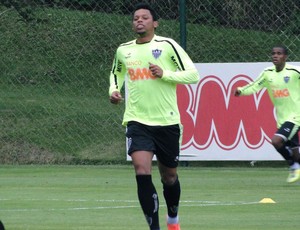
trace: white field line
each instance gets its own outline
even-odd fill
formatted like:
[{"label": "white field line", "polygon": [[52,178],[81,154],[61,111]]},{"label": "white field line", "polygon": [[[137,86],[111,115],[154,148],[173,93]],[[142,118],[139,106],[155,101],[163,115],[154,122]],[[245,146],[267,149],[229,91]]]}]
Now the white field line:
[{"label": "white field line", "polygon": [[[67,211],[90,210],[114,209],[116,209],[141,208],[137,200],[93,200],[77,199],[79,200],[73,199],[62,200],[56,199],[45,199],[47,200],[37,199],[0,199],[0,206],[1,208],[1,202],[5,201],[14,201],[15,204],[17,201],[40,202],[50,201],[65,202],[88,202],[111,203],[126,203],[123,205],[109,206],[102,204],[101,206],[87,207],[58,208],[14,208],[10,209],[8,208],[6,209],[0,208],[0,213],[1,212],[26,212],[49,211]],[[180,207],[194,207],[217,206],[232,206],[247,205],[260,204],[257,201],[253,202],[237,201],[233,202],[233,201],[229,202],[219,201],[212,201],[190,200],[185,201],[180,201]],[[134,203],[137,205],[129,205],[129,203]],[[160,205],[160,207],[165,207],[165,205]]]}]

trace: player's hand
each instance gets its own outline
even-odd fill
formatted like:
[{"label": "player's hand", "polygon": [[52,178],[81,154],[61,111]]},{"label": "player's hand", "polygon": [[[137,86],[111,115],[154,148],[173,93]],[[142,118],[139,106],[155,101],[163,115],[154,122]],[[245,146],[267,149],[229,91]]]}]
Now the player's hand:
[{"label": "player's hand", "polygon": [[119,93],[121,92],[115,91],[111,94],[110,99],[110,101],[112,104],[116,104],[120,103],[123,99],[121,94]]},{"label": "player's hand", "polygon": [[233,93],[235,97],[236,96],[240,96],[241,91],[236,88]]},{"label": "player's hand", "polygon": [[162,68],[161,68],[157,65],[153,64],[149,62],[149,70],[151,71],[152,75],[158,78],[161,78],[163,76],[163,72]]}]

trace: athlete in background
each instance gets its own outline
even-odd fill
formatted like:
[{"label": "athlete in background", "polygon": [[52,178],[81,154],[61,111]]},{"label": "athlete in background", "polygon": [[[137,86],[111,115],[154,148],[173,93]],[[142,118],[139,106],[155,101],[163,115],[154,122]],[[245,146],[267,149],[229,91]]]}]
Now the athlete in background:
[{"label": "athlete in background", "polygon": [[158,25],[158,18],[152,7],[145,3],[140,3],[135,8],[132,19],[133,29],[137,36],[135,40],[122,44],[117,49],[110,77],[110,83],[109,94],[111,103],[117,104],[123,99],[120,92],[125,80],[127,89],[126,106],[122,124],[127,127],[126,135],[129,147],[128,152],[132,159],[136,177],[138,198],[142,209],[151,230],[160,230],[158,210],[159,206],[158,195],[152,180],[152,159],[155,154],[163,186],[163,194],[166,202],[168,215],[167,220],[168,230],[180,230],[178,212],[181,189],[177,173],[181,137],[182,133],[180,121],[180,116],[177,104],[176,85],[195,83],[199,82],[199,74],[193,63],[185,51],[172,39],[155,35],[155,30]]},{"label": "athlete in background", "polygon": [[275,46],[272,50],[272,61],[274,66],[265,69],[255,81],[243,87],[239,87],[233,91],[235,96],[254,94],[263,88],[266,88],[276,111],[277,131],[272,138],[272,144],[288,163],[290,168],[290,172],[286,182],[294,182],[300,179],[299,152],[299,139],[298,135],[300,123],[300,68],[286,63],[288,52],[287,48],[283,46]]}]

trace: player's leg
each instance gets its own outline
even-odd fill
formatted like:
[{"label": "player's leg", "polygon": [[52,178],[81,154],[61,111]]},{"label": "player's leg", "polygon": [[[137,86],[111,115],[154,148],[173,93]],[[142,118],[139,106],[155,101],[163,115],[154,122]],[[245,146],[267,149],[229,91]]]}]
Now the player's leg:
[{"label": "player's leg", "polygon": [[[294,161],[298,162],[299,164],[300,162],[300,142],[299,137],[300,133],[298,130],[298,134],[297,132],[290,141],[291,151],[292,149],[292,154]],[[299,129],[300,131],[300,126]]]},{"label": "player's leg", "polygon": [[276,132],[272,139],[272,144],[278,153],[280,153],[282,156],[287,162],[289,166],[291,166],[295,163],[294,162],[292,155],[291,149],[286,145],[287,139],[282,137],[282,135],[280,135],[277,133]]},{"label": "player's leg", "polygon": [[156,189],[152,181],[151,170],[151,166],[152,162],[153,154],[152,152],[144,151],[136,151],[131,154],[133,164],[135,169],[137,186],[137,190],[139,201],[141,206],[147,222],[151,230],[159,230],[159,216],[158,218],[159,204],[158,196],[156,190]]},{"label": "player's leg", "polygon": [[161,179],[163,186],[163,194],[166,202],[167,208],[167,215],[168,213],[167,219],[168,229],[180,230],[179,223],[178,211],[179,205],[181,191],[181,188],[177,173],[177,168],[170,168],[163,165],[163,164],[158,161],[159,170],[161,175]]},{"label": "player's leg", "polygon": [[294,124],[290,122],[285,122],[278,130],[275,134],[272,139],[272,143],[275,148],[283,157],[286,160],[289,165],[290,169],[290,173],[288,177],[287,182],[294,182],[300,179],[300,168],[299,161],[296,160],[297,156],[296,154],[295,156],[296,149],[292,149],[299,143],[295,144],[296,137],[297,138],[298,138],[297,134],[299,130],[299,126],[297,126]]},{"label": "player's leg", "polygon": [[[135,122],[128,124],[127,129],[126,135],[128,139],[128,154],[131,156],[133,165],[135,170],[136,177],[138,198],[147,222],[149,226],[150,230],[159,230],[159,216],[158,218],[159,204],[158,196],[156,190],[156,189],[152,181],[152,176],[151,174],[154,145],[148,135],[147,130],[145,126]],[[139,229],[139,227],[136,228]]]},{"label": "player's leg", "polygon": [[296,162],[292,165],[295,167],[291,167],[290,174],[287,180],[289,183],[294,182],[300,179],[300,166],[299,168],[300,162],[300,155],[299,140],[298,133],[295,134],[295,135],[291,137],[291,138],[287,143],[288,149],[289,147],[292,154],[293,161]]},{"label": "player's leg", "polygon": [[156,134],[155,142],[157,151],[156,152],[157,160],[163,186],[163,192],[167,207],[168,216],[167,218],[168,230],[180,230],[178,212],[181,190],[181,188],[177,173],[178,160],[179,156],[180,144],[181,130],[179,125],[174,125],[161,128],[159,130]]},{"label": "player's leg", "polygon": [[299,164],[300,162],[300,145],[299,145],[295,147],[291,147],[292,152],[294,161],[298,162]]}]

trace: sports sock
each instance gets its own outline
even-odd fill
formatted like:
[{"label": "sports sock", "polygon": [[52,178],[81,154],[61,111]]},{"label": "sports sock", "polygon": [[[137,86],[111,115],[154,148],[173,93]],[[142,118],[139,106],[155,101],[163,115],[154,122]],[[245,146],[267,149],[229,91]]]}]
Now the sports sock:
[{"label": "sports sock", "polygon": [[292,147],[291,150],[294,161],[298,162],[299,164],[300,162],[300,147],[298,146],[294,147]]},{"label": "sports sock", "polygon": [[159,202],[157,193],[152,181],[152,176],[150,175],[138,175],[136,176],[137,186],[138,198],[147,222],[151,230],[159,230],[159,219],[158,214],[159,206]]},{"label": "sports sock", "polygon": [[172,218],[176,217],[178,213],[179,202],[181,190],[180,184],[178,178],[177,178],[174,184],[170,185],[167,185],[163,183],[163,191],[164,197],[166,201],[168,213],[168,216]]},{"label": "sports sock", "polygon": [[295,162],[289,167],[293,170],[295,170],[300,168],[300,164],[297,162]]},{"label": "sports sock", "polygon": [[287,162],[290,165],[288,166],[292,166],[294,162],[294,159],[293,161],[291,150],[288,148],[290,147],[284,146],[283,147],[276,149],[282,156]]},{"label": "sports sock", "polygon": [[167,223],[170,224],[175,224],[179,223],[179,219],[178,215],[175,217],[169,217],[168,215],[167,219]]}]

